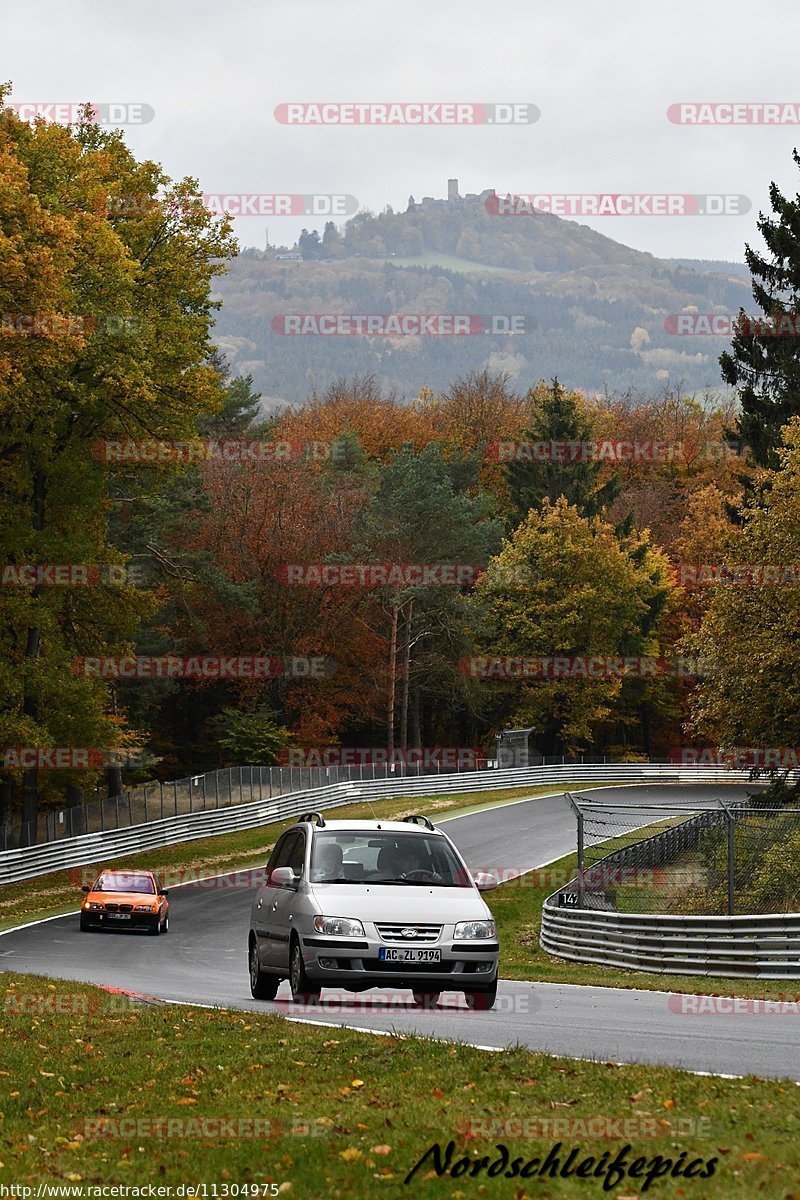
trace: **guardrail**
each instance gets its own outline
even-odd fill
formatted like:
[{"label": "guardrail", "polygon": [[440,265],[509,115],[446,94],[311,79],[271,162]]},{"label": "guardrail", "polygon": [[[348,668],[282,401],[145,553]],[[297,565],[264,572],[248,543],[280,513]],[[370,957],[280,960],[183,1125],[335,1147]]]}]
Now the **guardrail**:
[{"label": "guardrail", "polygon": [[121,829],[116,829],[0,853],[0,884],[16,882],[63,869],[107,861],[136,852],[271,824],[296,816],[310,808],[332,808],[364,800],[405,796],[409,797],[497,790],[518,787],[562,786],[592,782],[667,783],[738,783],[749,781],[748,770],[724,770],[712,767],[691,768],[651,763],[567,764],[559,766],[544,766],[368,781],[339,783],[327,788],[317,788],[285,794],[263,802],[256,800],[246,804],[175,816]]},{"label": "guardrail", "polygon": [[679,916],[635,914],[584,909],[558,908],[550,897],[543,906],[540,945],[548,953],[580,963],[619,967],[650,972],[747,978],[786,979],[800,978],[800,914],[736,916]]},{"label": "guardrail", "polygon": [[[602,895],[592,896],[592,884],[614,876],[614,869],[632,863],[641,868],[655,866],[692,845],[721,813],[734,821],[745,814],[736,803],[726,810],[707,810],[675,826],[609,853],[544,900],[539,943],[547,953],[576,962],[652,972],[743,978],[786,979],[800,978],[800,914],[698,915],[614,912],[603,906]],[[748,810],[765,811],[754,798]],[[564,901],[568,895],[576,904]]]}]

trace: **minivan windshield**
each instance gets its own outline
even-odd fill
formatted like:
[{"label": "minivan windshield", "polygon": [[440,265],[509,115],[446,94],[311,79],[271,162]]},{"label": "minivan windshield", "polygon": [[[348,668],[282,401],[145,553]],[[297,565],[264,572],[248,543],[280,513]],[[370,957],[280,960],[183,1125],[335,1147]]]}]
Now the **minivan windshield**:
[{"label": "minivan windshield", "polygon": [[364,882],[372,885],[389,884],[415,886],[472,887],[471,879],[445,838],[439,835],[420,832],[407,833],[376,830],[340,830],[315,833],[310,868],[310,881],[320,883],[343,883]]}]

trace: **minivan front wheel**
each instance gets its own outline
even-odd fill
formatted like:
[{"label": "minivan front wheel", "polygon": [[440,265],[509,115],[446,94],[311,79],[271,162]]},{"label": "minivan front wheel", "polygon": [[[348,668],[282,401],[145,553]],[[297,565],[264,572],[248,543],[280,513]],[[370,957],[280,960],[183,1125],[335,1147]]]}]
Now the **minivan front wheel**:
[{"label": "minivan front wheel", "polygon": [[289,972],[289,979],[293,1000],[298,1003],[309,1004],[318,1002],[320,998],[320,989],[312,984],[306,973],[300,943],[295,937],[291,942]]},{"label": "minivan front wheel", "polygon": [[479,991],[467,991],[464,993],[467,1006],[475,1011],[487,1011],[492,1009],[495,1005],[497,992],[497,983],[496,980],[494,984],[490,989]]},{"label": "minivan front wheel", "polygon": [[428,1010],[434,1008],[438,1005],[440,994],[438,991],[420,991],[414,990],[412,994],[414,1006]]}]

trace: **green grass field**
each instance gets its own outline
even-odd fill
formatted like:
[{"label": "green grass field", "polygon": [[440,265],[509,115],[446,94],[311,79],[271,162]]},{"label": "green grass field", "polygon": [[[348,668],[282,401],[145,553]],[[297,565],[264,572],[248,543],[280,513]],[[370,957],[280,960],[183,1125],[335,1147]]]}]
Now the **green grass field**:
[{"label": "green grass field", "polygon": [[511,268],[500,267],[465,259],[459,256],[429,251],[421,255],[413,257],[397,256],[376,261],[404,268],[416,268],[439,267],[443,269],[465,273],[488,273],[511,276],[519,273]]},{"label": "green grass field", "polygon": [[384,1037],[293,1023],[272,1015],[137,1004],[88,986],[3,973],[0,1147],[0,1183],[36,1187],[40,1183],[74,1185],[78,1196],[93,1184],[218,1186],[217,1196],[242,1185],[275,1185],[272,1193],[300,1198],[389,1196],[534,1198],[603,1196],[602,1179],[570,1178],[438,1177],[430,1156],[405,1185],[404,1180],[433,1144],[455,1143],[451,1163],[498,1159],[497,1144],[507,1145],[510,1159],[541,1160],[560,1142],[561,1164],[576,1149],[573,1165],[588,1156],[605,1165],[627,1145],[627,1163],[641,1157],[650,1171],[655,1156],[674,1165],[716,1159],[711,1179],[658,1179],[645,1192],[642,1179],[627,1178],[610,1191],[618,1200],[645,1195],[710,1200],[734,1197],[797,1198],[800,1175],[800,1102],[794,1084],[701,1077],[675,1070],[571,1061],[515,1049],[497,1054],[418,1038]]}]

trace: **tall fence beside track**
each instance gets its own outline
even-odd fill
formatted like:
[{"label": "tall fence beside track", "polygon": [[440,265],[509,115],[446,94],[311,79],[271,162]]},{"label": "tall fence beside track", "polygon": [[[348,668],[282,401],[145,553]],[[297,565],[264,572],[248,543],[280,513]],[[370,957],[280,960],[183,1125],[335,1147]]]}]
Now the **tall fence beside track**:
[{"label": "tall fence beside track", "polygon": [[575,877],[545,901],[539,942],[547,952],[579,962],[644,970],[732,977],[800,978],[800,914],[796,911],[800,894],[800,810],[753,796],[746,801],[719,801],[708,807],[668,804],[651,807],[650,835],[643,837],[641,813],[628,806],[594,801],[591,795],[572,799],[576,817],[577,867]]},{"label": "tall fence beside track", "polygon": [[[412,797],[493,791],[511,788],[551,787],[555,790],[588,783],[747,783],[751,774],[746,770],[728,770],[715,767],[682,767],[670,764],[647,763],[565,764],[431,775],[342,780],[326,786],[308,787],[269,796],[257,795],[257,783],[252,783],[253,799],[243,803],[222,803],[209,808],[210,788],[205,789],[206,807],[129,825],[0,852],[0,884],[23,880],[53,871],[118,858],[130,853],[271,824],[296,816],[311,808],[326,809],[359,802],[392,797]],[[244,775],[244,787],[248,788],[250,768],[235,768]]]}]

